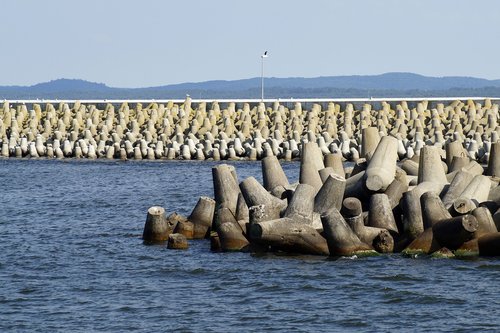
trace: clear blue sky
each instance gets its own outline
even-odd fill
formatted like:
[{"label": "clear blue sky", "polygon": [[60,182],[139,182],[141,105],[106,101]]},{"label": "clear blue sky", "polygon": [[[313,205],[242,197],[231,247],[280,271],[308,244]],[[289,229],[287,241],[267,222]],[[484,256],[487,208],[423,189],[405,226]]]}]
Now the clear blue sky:
[{"label": "clear blue sky", "polygon": [[0,85],[28,85],[60,78],[75,78],[104,83],[116,87],[140,87],[220,79],[227,80],[260,76],[260,55],[266,49],[271,56],[266,59],[266,76],[283,77],[303,76],[308,77],[337,75],[376,74],[388,72],[411,72],[432,76],[464,75],[493,79],[500,79],[500,0],[303,0],[171,0],[4,0],[1,5],[2,18],[0,32]]}]

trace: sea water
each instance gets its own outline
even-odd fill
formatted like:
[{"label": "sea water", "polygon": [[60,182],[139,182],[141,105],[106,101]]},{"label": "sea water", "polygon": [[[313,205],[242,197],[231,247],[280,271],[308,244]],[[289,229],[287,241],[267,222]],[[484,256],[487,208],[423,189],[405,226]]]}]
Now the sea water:
[{"label": "sea water", "polygon": [[[349,258],[331,259],[324,257],[237,253],[211,253],[208,240],[191,241],[187,251],[168,250],[164,245],[147,246],[142,243],[141,236],[148,208],[154,205],[162,205],[168,214],[175,211],[188,215],[201,195],[213,196],[211,169],[217,162],[144,162],[2,159],[0,163],[0,332],[266,332],[325,332],[422,331],[443,332],[500,331],[500,262],[499,258],[455,259],[406,258],[397,254],[366,258]],[[240,180],[251,175],[262,181],[260,162],[230,162],[236,166]],[[297,181],[299,165],[293,162],[282,164],[291,181]]]}]

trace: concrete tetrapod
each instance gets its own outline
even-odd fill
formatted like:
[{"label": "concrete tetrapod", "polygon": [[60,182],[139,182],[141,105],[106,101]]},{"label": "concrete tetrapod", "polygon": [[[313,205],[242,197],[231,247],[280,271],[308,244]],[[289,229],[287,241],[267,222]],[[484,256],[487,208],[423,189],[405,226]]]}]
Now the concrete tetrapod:
[{"label": "concrete tetrapod", "polygon": [[458,249],[461,245],[472,238],[474,233],[478,227],[478,222],[473,215],[468,214],[468,215],[459,216],[439,221],[432,226],[433,234],[435,238],[440,245],[452,250]]},{"label": "concrete tetrapod", "polygon": [[249,224],[260,223],[258,222],[273,220],[273,216],[270,216],[267,211],[265,205],[261,204],[263,205],[258,205],[250,207],[249,210]]},{"label": "concrete tetrapod", "polygon": [[372,195],[370,199],[370,206],[368,218],[368,222],[369,226],[388,230],[398,234],[398,230],[389,200],[388,195],[381,193]]},{"label": "concrete tetrapod", "polygon": [[323,226],[323,232],[327,242],[329,251],[331,256],[341,256],[364,255],[376,254],[372,247],[362,242],[356,235],[348,225],[340,213],[336,208],[332,208],[327,212],[321,215],[321,219]]},{"label": "concrete tetrapod", "polygon": [[362,211],[362,207],[361,203],[359,199],[352,197],[344,199],[342,206],[341,214],[344,216],[346,222],[351,228],[361,241],[368,245],[373,245],[374,240],[384,229],[369,226],[365,226]]},{"label": "concrete tetrapod", "polygon": [[405,183],[398,179],[394,179],[388,187],[384,193],[384,194],[388,196],[389,201],[391,209],[395,208],[399,205],[403,195],[408,189],[408,187],[407,183]]},{"label": "concrete tetrapod", "polygon": [[246,225],[249,221],[250,217],[249,216],[249,209],[245,201],[244,197],[242,193],[239,193],[237,204],[237,211],[235,217],[238,223],[239,223],[243,230],[246,235]]},{"label": "concrete tetrapod", "polygon": [[486,234],[498,232],[497,228],[494,222],[492,215],[489,210],[485,207],[480,207],[473,209],[472,214],[476,219],[478,223],[478,227],[471,238],[478,238]]},{"label": "concrete tetrapod", "polygon": [[396,164],[398,157],[397,152],[398,142],[396,138],[388,136],[382,138],[369,162],[365,175],[366,188],[372,191],[385,191],[395,178]]},{"label": "concrete tetrapod", "polygon": [[172,231],[167,222],[165,214],[165,208],[158,206],[153,206],[148,209],[147,217],[144,228],[142,237],[145,242],[162,242],[167,240],[169,235]]},{"label": "concrete tetrapod", "polygon": [[394,240],[392,236],[389,231],[384,229],[379,232],[372,242],[375,250],[380,253],[392,253],[394,250]]},{"label": "concrete tetrapod", "polygon": [[322,153],[316,142],[307,142],[302,145],[302,150],[301,161],[307,161],[313,164],[316,171],[318,171],[324,168],[323,154]]},{"label": "concrete tetrapod", "polygon": [[365,170],[355,175],[346,179],[346,184],[344,194],[344,198],[351,197],[355,197],[361,200],[364,208],[368,206],[368,200],[370,196],[370,191],[366,188],[365,183]]},{"label": "concrete tetrapod", "polygon": [[462,166],[462,170],[466,171],[474,175],[474,176],[481,175],[484,173],[484,169],[481,164],[473,160],[469,160],[469,163],[463,167]]},{"label": "concrete tetrapod", "polygon": [[322,214],[326,212],[334,206],[339,211],[342,207],[342,202],[344,195],[346,183],[345,179],[335,174],[330,174],[316,195],[314,199],[314,211],[320,214]]},{"label": "concrete tetrapod", "polygon": [[216,205],[215,204],[216,210],[222,203],[226,203],[227,206],[235,215],[237,206],[238,195],[240,191],[235,175],[236,175],[234,167],[226,164],[222,164],[212,168],[212,174],[214,190],[214,194]]},{"label": "concrete tetrapod", "polygon": [[469,164],[470,160],[468,157],[464,156],[454,156],[452,159],[451,165],[449,166],[448,171],[449,172],[451,172],[461,170]]},{"label": "concrete tetrapod", "polygon": [[352,168],[352,170],[350,173],[349,177],[352,177],[359,173],[366,171],[368,164],[367,160],[365,158],[361,158],[356,161]]},{"label": "concrete tetrapod", "polygon": [[169,227],[172,231],[175,230],[176,227],[179,222],[186,222],[187,220],[187,218],[186,217],[182,215],[177,213],[178,212],[174,212],[167,216],[167,223]]},{"label": "concrete tetrapod", "polygon": [[442,220],[451,218],[450,214],[443,204],[436,192],[430,191],[425,193],[420,197],[420,201],[422,209],[422,214],[424,226],[424,229],[427,229],[433,226],[437,222]]},{"label": "concrete tetrapod", "polygon": [[184,236],[188,239],[193,239],[194,237],[194,225],[191,221],[186,220],[182,221],[178,221],[172,233],[181,234]]},{"label": "concrete tetrapod", "polygon": [[209,197],[201,196],[196,205],[188,218],[189,221],[193,223],[194,229],[193,238],[198,239],[205,238],[212,224],[215,210],[215,200]]},{"label": "concrete tetrapod", "polygon": [[284,188],[288,188],[289,184],[288,180],[276,156],[269,156],[262,159],[262,168],[263,180],[264,188],[268,191],[273,191],[276,187],[280,186]]},{"label": "concrete tetrapod", "polygon": [[[362,214],[352,217],[345,217],[345,221],[350,227],[362,243],[373,246],[374,241],[379,234],[383,231],[387,231],[387,230],[375,227],[365,226],[363,220],[363,215]],[[348,199],[358,199],[354,198],[345,198]]]},{"label": "concrete tetrapod", "polygon": [[418,176],[418,172],[419,166],[418,162],[414,161],[410,159],[406,159],[402,162],[401,167],[407,174],[408,175],[414,176]]},{"label": "concrete tetrapod", "polygon": [[362,137],[361,150],[360,157],[365,159],[368,155],[372,156],[372,155],[375,151],[381,139],[380,138],[379,132],[377,127],[370,127],[362,129],[361,133]]},{"label": "concrete tetrapod", "polygon": [[243,194],[246,203],[248,207],[256,206],[260,205],[264,205],[268,216],[272,219],[276,219],[280,217],[281,211],[285,208],[286,204],[284,201],[277,198],[272,195],[253,177],[249,177],[240,183],[241,193]]},{"label": "concrete tetrapod", "polygon": [[319,191],[323,184],[321,178],[317,169],[314,163],[301,159],[300,171],[299,182],[302,184],[307,184],[312,186],[315,190],[315,195]]},{"label": "concrete tetrapod", "polygon": [[500,141],[491,144],[490,152],[487,171],[487,175],[494,177],[500,178]]},{"label": "concrete tetrapod", "polygon": [[478,203],[480,203],[488,200],[489,193],[490,191],[491,183],[490,179],[486,176],[480,175],[476,175],[460,195],[461,198],[465,198],[473,200]]},{"label": "concrete tetrapod", "polygon": [[458,171],[455,175],[448,188],[444,196],[443,197],[442,201],[446,208],[448,209],[452,206],[454,201],[458,198],[473,179],[473,175],[467,172],[463,171]]},{"label": "concrete tetrapod", "polygon": [[[283,217],[287,217],[293,220],[304,224],[313,225],[314,196],[315,191],[313,187],[309,185],[305,184],[298,184],[292,197],[284,213]],[[321,228],[321,225],[315,227],[314,225],[315,229]]]},{"label": "concrete tetrapod", "polygon": [[449,171],[452,167],[452,163],[455,156],[460,157],[464,157],[465,155],[465,151],[460,141],[452,141],[445,144],[446,158],[446,163],[448,167]]},{"label": "concrete tetrapod", "polygon": [[497,186],[491,189],[488,197],[488,201],[496,203],[497,207],[499,207],[500,209],[500,186],[497,185]]},{"label": "concrete tetrapod", "polygon": [[353,197],[348,197],[343,200],[342,205],[341,211],[342,216],[350,218],[350,217],[354,217],[362,215],[363,211],[362,209],[362,205],[361,201],[357,198]]},{"label": "concrete tetrapod", "polygon": [[402,252],[405,255],[413,256],[417,256],[423,254],[430,254],[434,252],[439,250],[442,246],[438,243],[434,236],[432,227],[427,229],[409,244]]},{"label": "concrete tetrapod", "polygon": [[289,218],[281,218],[279,219],[259,222],[250,224],[250,238],[260,245],[264,244],[269,246],[274,250],[278,250],[293,253],[321,255],[328,255],[329,253],[326,240],[311,226],[294,220]]},{"label": "concrete tetrapod", "polygon": [[184,235],[176,233],[174,233],[169,235],[168,239],[167,248],[170,249],[180,249],[184,250],[189,248],[187,239]]},{"label": "concrete tetrapod", "polygon": [[320,178],[323,184],[324,184],[328,177],[329,176],[333,174],[334,176],[335,172],[332,167],[326,167],[323,169],[319,170],[319,172]]},{"label": "concrete tetrapod", "polygon": [[225,207],[218,210],[217,215],[218,220],[217,227],[217,234],[219,238],[221,249],[223,251],[243,251],[247,249],[250,244],[243,234],[243,231],[229,208]]},{"label": "concrete tetrapod", "polygon": [[326,154],[324,157],[324,161],[325,167],[331,167],[337,175],[342,177],[345,178],[345,173],[342,161],[342,156],[339,154],[333,154],[329,153],[331,154]]},{"label": "concrete tetrapod", "polygon": [[484,256],[500,256],[500,232],[495,232],[497,233],[492,233],[486,234],[480,237],[477,242],[478,242],[479,255]]},{"label": "concrete tetrapod", "polygon": [[417,238],[424,230],[424,223],[423,221],[421,205],[418,191],[413,190],[403,193],[403,197],[401,201],[402,210],[403,214],[403,233],[409,240],[413,240]]},{"label": "concrete tetrapod", "polygon": [[211,231],[210,234],[210,250],[213,252],[221,252],[222,250],[220,239],[217,232],[215,231]]},{"label": "concrete tetrapod", "polygon": [[433,146],[423,146],[420,152],[419,168],[418,179],[418,184],[422,183],[427,182],[439,184],[447,184],[448,182],[445,171],[442,164],[440,155],[437,147]]},{"label": "concrete tetrapod", "polygon": [[464,215],[468,214],[477,207],[475,202],[473,200],[465,198],[457,198],[453,203],[453,204],[449,209],[450,212],[453,216]]}]

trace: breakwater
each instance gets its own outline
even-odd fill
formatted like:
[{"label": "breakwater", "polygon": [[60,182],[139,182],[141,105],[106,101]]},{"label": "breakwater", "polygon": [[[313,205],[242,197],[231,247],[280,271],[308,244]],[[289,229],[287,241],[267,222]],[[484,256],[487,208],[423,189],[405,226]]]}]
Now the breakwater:
[{"label": "breakwater", "polygon": [[0,136],[1,144],[0,157],[116,159],[177,159],[192,160],[261,159],[267,156],[276,156],[280,159],[289,160],[299,158],[304,142],[316,142],[324,155],[332,153],[340,155],[344,160],[356,161],[369,155],[381,137],[392,136],[398,140],[398,159],[411,158],[426,144],[442,148],[450,141],[459,142],[464,149],[464,154],[480,163],[487,163],[492,144],[499,139],[498,104],[489,99],[480,100],[428,101],[408,101],[320,102],[230,102],[194,102],[188,97],[184,102],[121,103],[63,102],[57,103],[14,103],[4,102],[0,110]]},{"label": "breakwater", "polygon": [[406,159],[398,166],[398,140],[391,136],[384,136],[376,143],[367,158],[359,159],[353,168],[344,169],[339,154],[324,155],[317,142],[304,143],[301,156],[299,183],[290,184],[276,156],[267,156],[262,161],[262,184],[251,176],[239,182],[236,169],[230,165],[222,164],[212,168],[214,198],[201,197],[189,216],[185,217],[174,213],[166,217],[164,208],[153,206],[148,211],[142,238],[147,242],[168,242],[168,247],[174,249],[188,249],[188,239],[210,238],[212,251],[281,252],[333,256],[373,255],[377,253],[402,252],[410,257],[428,253],[438,257],[471,256],[500,256],[500,142],[495,142],[492,147],[488,166],[484,168],[466,154],[460,143],[456,141],[446,142],[444,151],[437,145],[425,145],[410,159]]}]

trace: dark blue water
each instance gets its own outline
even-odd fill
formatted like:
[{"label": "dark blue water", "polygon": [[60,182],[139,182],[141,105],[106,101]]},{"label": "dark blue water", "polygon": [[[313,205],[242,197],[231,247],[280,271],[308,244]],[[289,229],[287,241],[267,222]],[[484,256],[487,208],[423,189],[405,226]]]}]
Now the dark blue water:
[{"label": "dark blue water", "polygon": [[[349,331],[358,332],[389,331],[500,331],[500,259],[457,260],[409,259],[396,255],[367,258],[331,260],[323,257],[266,255],[261,256],[239,253],[210,253],[208,241],[192,241],[188,251],[172,251],[163,246],[144,246],[140,238],[148,207],[161,204],[170,212],[189,213],[200,195],[212,195],[211,162],[96,162],[28,160],[0,160],[0,332],[181,332],[292,331],[315,332]],[[240,179],[252,175],[261,180],[260,163],[236,163]],[[291,162],[283,166],[292,180],[298,178],[298,165]]]}]

